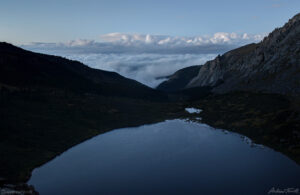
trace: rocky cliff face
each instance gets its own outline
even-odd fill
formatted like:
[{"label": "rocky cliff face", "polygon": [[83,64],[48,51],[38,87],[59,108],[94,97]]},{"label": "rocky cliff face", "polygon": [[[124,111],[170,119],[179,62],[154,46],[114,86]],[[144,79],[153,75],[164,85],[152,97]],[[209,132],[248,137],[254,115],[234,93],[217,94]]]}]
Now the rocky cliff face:
[{"label": "rocky cliff face", "polygon": [[213,92],[218,93],[224,93],[235,90],[247,91],[266,92],[286,94],[300,94],[300,14],[298,14],[291,19],[281,28],[276,29],[266,37],[260,43],[247,45],[237,49],[228,52],[221,56],[216,57],[215,59],[206,63],[201,67],[197,76],[192,79],[186,86],[186,88],[205,86],[214,86]]}]

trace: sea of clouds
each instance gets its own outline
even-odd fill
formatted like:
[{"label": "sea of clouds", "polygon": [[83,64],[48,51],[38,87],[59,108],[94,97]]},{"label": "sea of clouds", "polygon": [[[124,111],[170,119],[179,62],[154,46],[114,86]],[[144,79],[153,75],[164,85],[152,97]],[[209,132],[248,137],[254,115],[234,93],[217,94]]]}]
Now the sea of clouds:
[{"label": "sea of clouds", "polygon": [[259,42],[265,35],[250,35],[245,33],[241,34],[233,33],[216,33],[210,36],[179,37],[155,35],[128,34],[118,33],[111,33],[100,36],[100,41],[79,39],[63,43],[33,43],[26,45],[22,45],[23,48],[38,52],[62,56],[71,59],[80,61],[89,66],[94,68],[117,72],[122,75],[136,80],[151,87],[155,87],[164,80],[162,77],[169,75],[182,68],[193,65],[200,65],[214,58],[218,55],[235,48],[253,42]]}]

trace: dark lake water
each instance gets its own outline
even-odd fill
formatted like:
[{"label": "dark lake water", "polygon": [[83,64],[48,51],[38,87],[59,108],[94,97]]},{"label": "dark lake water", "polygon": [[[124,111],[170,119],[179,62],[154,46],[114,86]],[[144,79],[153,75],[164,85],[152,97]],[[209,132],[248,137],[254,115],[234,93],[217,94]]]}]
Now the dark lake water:
[{"label": "dark lake water", "polygon": [[237,134],[213,128],[203,124],[188,122],[181,120],[173,120],[165,122],[133,128],[118,129],[95,137],[72,148],[48,163],[34,170],[31,178],[28,183],[33,185],[43,195],[61,195],[128,194],[267,194],[272,187],[283,189],[288,188],[300,188],[300,166],[285,156],[269,148],[251,144],[250,141]]}]

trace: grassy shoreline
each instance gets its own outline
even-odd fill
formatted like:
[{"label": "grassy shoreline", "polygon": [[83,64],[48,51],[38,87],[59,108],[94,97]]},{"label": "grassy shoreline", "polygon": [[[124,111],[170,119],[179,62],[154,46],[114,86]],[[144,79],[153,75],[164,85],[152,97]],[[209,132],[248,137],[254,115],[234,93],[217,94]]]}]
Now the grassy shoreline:
[{"label": "grassy shoreline", "polygon": [[[132,127],[164,121],[168,119],[186,118],[191,115],[184,111],[186,107],[195,107],[204,110],[198,116],[202,118],[202,122],[214,127],[229,130],[249,137],[256,143],[265,145],[281,152],[300,164],[300,104],[299,98],[272,94],[263,94],[239,92],[221,95],[210,95],[191,101],[156,102],[137,99],[110,97],[88,94],[78,94],[63,92],[53,94],[37,92],[0,92],[0,128],[2,129],[0,139],[0,155],[5,158],[0,158],[0,177],[5,179],[0,180],[0,187],[7,183],[16,184],[27,182],[33,169],[42,165],[74,146],[97,135],[119,128]],[[29,188],[22,184],[25,190]]]},{"label": "grassy shoreline", "polygon": [[202,118],[202,122],[214,127],[224,129],[244,135],[248,137],[258,144],[262,144],[267,146],[286,155],[300,165],[300,98],[293,96],[286,96],[275,94],[260,94],[256,93],[234,92],[234,93],[219,95],[211,95],[196,101],[191,102],[191,105],[204,111],[198,115]]}]

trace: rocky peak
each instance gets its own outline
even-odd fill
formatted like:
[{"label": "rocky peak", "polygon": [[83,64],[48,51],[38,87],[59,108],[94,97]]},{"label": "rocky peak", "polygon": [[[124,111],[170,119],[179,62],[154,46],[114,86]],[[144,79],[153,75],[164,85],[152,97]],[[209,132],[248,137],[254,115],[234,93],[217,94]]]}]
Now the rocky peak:
[{"label": "rocky peak", "polygon": [[282,27],[274,30],[258,44],[250,44],[230,51],[221,56],[219,56],[213,60],[208,62],[201,67],[197,76],[191,79],[186,88],[205,86],[210,86],[214,87],[213,91],[217,93],[223,93],[234,90],[260,91],[276,93],[300,94],[300,14],[297,14]]},{"label": "rocky peak", "polygon": [[289,38],[289,36],[295,35],[295,34],[299,32],[300,28],[300,13],[296,15],[286,23],[283,27],[279,28],[277,28],[266,37],[265,36],[264,40],[261,42],[266,45],[269,44],[277,44],[283,41],[284,39]]}]

